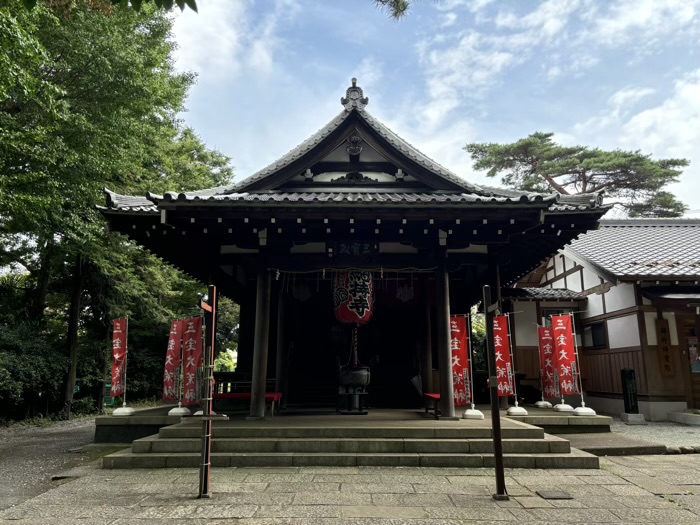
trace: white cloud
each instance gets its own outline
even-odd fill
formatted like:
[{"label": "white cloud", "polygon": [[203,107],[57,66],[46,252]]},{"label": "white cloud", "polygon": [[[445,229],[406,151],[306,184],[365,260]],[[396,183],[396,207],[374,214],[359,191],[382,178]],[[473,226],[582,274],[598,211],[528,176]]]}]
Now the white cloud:
[{"label": "white cloud", "polygon": [[237,70],[247,31],[248,6],[246,2],[239,1],[235,2],[224,0],[209,0],[198,5],[198,14],[188,9],[181,13],[177,13],[173,29],[174,35],[179,47],[176,54],[179,69],[199,71]]},{"label": "white cloud", "polygon": [[682,76],[674,82],[672,91],[667,98],[656,105],[634,113],[630,109],[643,98],[653,93],[647,88],[627,88],[614,93],[609,100],[609,109],[604,113],[574,126],[572,134],[576,139],[572,142],[595,145],[607,149],[620,148],[630,150],[639,150],[656,158],[685,158],[690,160],[690,166],[686,168],[679,182],[669,188],[693,209],[700,209],[700,115],[700,69]]},{"label": "white cloud", "polygon": [[208,0],[199,6],[199,14],[188,10],[177,15],[173,29],[179,48],[176,54],[178,68],[205,72],[210,77],[235,75],[245,70],[247,75],[254,74],[268,75],[272,72],[275,62],[275,56],[285,43],[278,35],[280,26],[291,21],[300,9],[296,0],[281,0],[275,3],[273,8],[258,20],[252,16],[251,0]]},{"label": "white cloud", "polygon": [[[571,18],[581,4],[580,0],[561,1],[557,0],[548,0],[523,17],[511,11],[500,10],[493,23],[500,32],[480,32],[473,29],[464,30],[458,29],[451,33],[444,31],[418,42],[416,48],[426,81],[428,101],[422,109],[424,119],[428,127],[435,129],[457,108],[469,100],[483,97],[500,82],[508,70],[530,59],[536,47],[546,41],[552,41],[562,34]],[[491,2],[469,3],[470,10],[484,10]],[[564,68],[556,66],[547,71],[551,78],[561,74]],[[451,8],[467,4],[464,2],[452,2]]]},{"label": "white cloud", "polygon": [[442,21],[440,25],[444,28],[452,26],[455,24],[458,18],[457,14],[453,12],[448,12],[441,16]]},{"label": "white cloud", "polygon": [[427,126],[433,128],[439,125],[452,110],[459,106],[462,100],[480,96],[498,80],[502,72],[515,60],[515,56],[507,51],[489,48],[489,43],[480,33],[470,31],[465,34],[451,47],[430,49],[430,44],[425,42],[425,49],[420,60],[424,67],[429,100],[423,111]]},{"label": "white cloud", "polygon": [[657,46],[662,43],[661,39],[685,37],[690,33],[697,38],[700,28],[698,21],[698,9],[700,5],[700,1],[696,0],[621,0],[613,4],[602,16],[596,16],[591,32],[586,35],[591,40],[608,45],[617,46],[629,42],[634,42],[642,48]]},{"label": "white cloud", "polygon": [[634,87],[630,87],[618,91],[611,96],[608,102],[616,115],[619,116],[630,110],[642,99],[655,93],[655,90],[650,88]]},{"label": "white cloud", "polygon": [[533,11],[523,16],[521,16],[511,11],[503,11],[499,12],[495,20],[496,27],[512,29],[529,29],[536,30],[539,38],[546,39],[550,39],[560,34],[567,24],[571,16],[578,10],[581,5],[581,1],[577,0],[548,0],[543,2]]}]

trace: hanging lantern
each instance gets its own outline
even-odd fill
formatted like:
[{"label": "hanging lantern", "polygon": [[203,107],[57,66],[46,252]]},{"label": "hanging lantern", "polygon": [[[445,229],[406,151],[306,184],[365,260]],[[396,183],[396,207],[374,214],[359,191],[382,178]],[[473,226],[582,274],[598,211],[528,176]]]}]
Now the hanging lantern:
[{"label": "hanging lantern", "polygon": [[362,325],[370,321],[373,311],[373,285],[371,272],[365,271],[336,271],[333,282],[333,300],[335,316],[337,320],[343,323]]}]

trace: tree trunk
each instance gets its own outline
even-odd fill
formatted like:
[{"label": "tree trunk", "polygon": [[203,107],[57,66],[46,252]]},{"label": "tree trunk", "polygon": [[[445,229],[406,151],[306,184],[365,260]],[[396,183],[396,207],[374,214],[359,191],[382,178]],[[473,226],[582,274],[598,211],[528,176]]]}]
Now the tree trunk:
[{"label": "tree trunk", "polygon": [[41,251],[40,256],[39,267],[36,276],[37,281],[33,296],[30,302],[30,319],[34,321],[42,321],[46,304],[46,300],[51,271],[51,260],[54,252],[52,241],[47,241],[44,247]]},{"label": "tree trunk", "polygon": [[76,381],[78,350],[78,332],[80,313],[80,307],[83,284],[83,260],[81,255],[77,255],[74,270],[74,280],[71,295],[68,323],[68,330],[67,339],[69,355],[69,366],[66,384],[64,402],[64,414],[66,419],[70,419],[72,402]]}]

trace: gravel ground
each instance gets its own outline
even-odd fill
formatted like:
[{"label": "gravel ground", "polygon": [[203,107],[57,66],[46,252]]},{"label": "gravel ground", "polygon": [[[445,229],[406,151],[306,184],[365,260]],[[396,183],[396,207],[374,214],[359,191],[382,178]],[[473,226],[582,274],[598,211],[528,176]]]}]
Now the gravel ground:
[{"label": "gravel ground", "polygon": [[614,418],[610,429],[615,433],[620,433],[635,438],[668,446],[675,447],[685,446],[700,447],[700,426],[695,426],[685,425],[673,422],[650,422],[645,425],[628,425],[621,422],[619,418]]},{"label": "gravel ground", "polygon": [[69,467],[82,465],[93,458],[88,454],[74,450],[93,441],[95,427],[93,418],[56,423],[49,427],[12,427],[0,429],[0,510],[11,507],[56,487],[58,483],[51,481],[51,476]]}]

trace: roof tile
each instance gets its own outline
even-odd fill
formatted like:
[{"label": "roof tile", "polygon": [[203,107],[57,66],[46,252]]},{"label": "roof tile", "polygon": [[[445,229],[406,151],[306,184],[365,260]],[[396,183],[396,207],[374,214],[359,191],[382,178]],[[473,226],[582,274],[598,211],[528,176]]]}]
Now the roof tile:
[{"label": "roof tile", "polygon": [[617,277],[629,277],[700,276],[700,220],[682,219],[629,219],[627,220],[601,220],[599,229],[585,233],[574,241],[566,249]]}]

